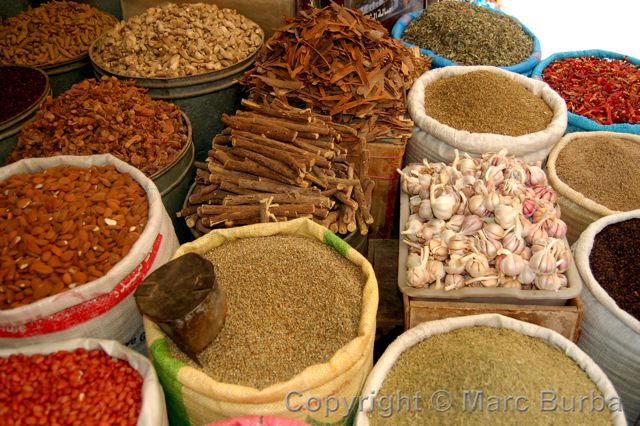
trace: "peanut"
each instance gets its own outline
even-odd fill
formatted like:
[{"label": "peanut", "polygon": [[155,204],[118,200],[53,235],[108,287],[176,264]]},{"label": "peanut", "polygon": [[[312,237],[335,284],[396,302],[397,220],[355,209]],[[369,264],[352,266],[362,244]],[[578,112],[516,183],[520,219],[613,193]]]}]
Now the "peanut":
[{"label": "peanut", "polygon": [[[87,169],[65,166],[59,166],[40,172],[13,176],[0,183],[0,228],[3,232],[0,236],[0,310],[15,308],[81,285],[103,276],[126,255],[143,230],[148,218],[148,203],[142,187],[129,175],[118,172],[114,167],[92,167]],[[128,232],[125,218],[136,217],[136,232]],[[35,223],[34,218],[42,217],[46,220]],[[112,200],[112,206],[108,206],[107,200]],[[81,183],[88,183],[90,187],[84,187]],[[108,220],[113,226],[105,225]]]},{"label": "peanut", "polygon": [[114,26],[117,22],[115,18],[88,5],[69,1],[51,1],[39,7],[24,11],[0,24],[0,63],[35,66],[39,66],[58,63],[70,60],[86,54],[91,43],[106,30]]},{"label": "peanut", "polygon": [[105,33],[96,43],[92,52],[92,59],[101,67],[111,72],[131,77],[177,77],[198,74],[223,69],[241,61],[252,55],[260,46],[264,37],[262,29],[252,21],[230,9],[219,9],[215,4],[170,4],[149,9],[139,16],[135,16],[118,24],[111,30]]}]

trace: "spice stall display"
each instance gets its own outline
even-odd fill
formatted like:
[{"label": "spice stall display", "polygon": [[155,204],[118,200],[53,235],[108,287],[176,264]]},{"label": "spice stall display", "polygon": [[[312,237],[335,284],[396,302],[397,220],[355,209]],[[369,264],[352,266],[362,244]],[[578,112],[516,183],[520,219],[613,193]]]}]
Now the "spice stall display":
[{"label": "spice stall display", "polygon": [[0,417],[8,424],[71,424],[75,422],[85,425],[111,424],[134,425],[138,424],[168,426],[165,403],[159,381],[150,361],[141,355],[113,341],[93,339],[75,339],[10,349],[0,349],[0,382],[4,383],[0,395]]},{"label": "spice stall display", "polygon": [[213,4],[171,4],[150,8],[140,15],[122,22],[95,41],[90,50],[90,55],[96,74],[135,80],[138,86],[149,89],[149,95],[154,98],[173,102],[183,109],[193,124],[197,160],[204,160],[210,145],[211,138],[223,128],[220,118],[223,113],[234,113],[239,103],[240,87],[235,83],[246,69],[251,66],[263,41],[263,31],[258,25],[233,10],[219,8]]},{"label": "spice stall display", "polygon": [[640,417],[640,377],[637,372],[640,361],[640,284],[637,258],[640,252],[640,209],[628,212],[615,214],[601,218],[589,225],[575,244],[575,257],[578,270],[584,285],[582,293],[585,309],[582,327],[583,333],[578,345],[607,373],[620,395],[629,424],[634,424]]},{"label": "spice stall display", "polygon": [[452,164],[432,163],[409,165],[402,173],[403,203],[401,217],[401,250],[398,279],[400,290],[411,295],[436,298],[462,297],[453,294],[467,290],[464,297],[480,297],[485,292],[487,298],[522,299],[543,304],[562,304],[579,293],[580,287],[569,281],[567,275],[572,262],[571,252],[565,240],[567,229],[555,204],[556,194],[548,184],[544,171],[539,166],[526,164],[521,160],[501,154],[485,154],[482,159],[456,158]]},{"label": "spice stall display", "polygon": [[640,60],[624,55],[612,52],[596,50],[557,53],[545,59],[534,69],[532,77],[546,82],[566,100],[568,112],[568,125],[567,132],[580,131],[605,131],[640,134]]},{"label": "spice stall display", "polygon": [[89,79],[75,85],[55,99],[48,98],[41,106],[32,122],[24,126],[18,138],[18,143],[7,159],[11,162],[26,158],[46,157],[58,155],[89,155],[110,153],[137,168],[155,182],[171,217],[179,210],[188,190],[192,173],[194,149],[191,139],[191,126],[189,120],[175,104],[151,99],[143,88],[136,87],[133,81],[122,82],[113,77],[104,77],[99,80]]},{"label": "spice stall display", "polygon": [[0,164],[4,164],[7,156],[17,142],[18,134],[23,126],[31,120],[42,103],[51,92],[47,75],[42,71],[32,67],[8,65],[0,65],[0,89],[8,101],[0,104]]},{"label": "spice stall display", "polygon": [[137,339],[142,330],[142,323],[131,294],[147,273],[169,259],[178,245],[170,220],[163,206],[156,186],[139,171],[110,155],[80,157],[66,156],[23,160],[0,169],[0,183],[3,195],[1,224],[3,231],[1,238],[0,289],[0,344],[5,347],[16,347],[34,343],[44,343],[75,337],[110,338],[124,343]]},{"label": "spice stall display", "polygon": [[[625,425],[624,413],[616,390],[601,368],[574,344],[560,335],[548,329],[495,314],[486,314],[423,323],[402,335],[388,347],[370,374],[361,395],[361,404],[355,425],[463,423],[494,424],[604,424]],[[393,399],[398,395],[406,396],[414,404],[407,409],[403,401],[401,410],[389,411],[389,404],[383,404],[386,398]],[[418,408],[413,400],[414,395],[424,396],[428,400]],[[555,401],[556,409],[552,409],[551,398]]]},{"label": "spice stall display", "polygon": [[566,106],[563,99],[546,84],[514,73],[493,67],[475,66],[453,66],[425,72],[412,87],[408,97],[408,109],[415,124],[412,137],[408,142],[405,163],[419,162],[425,159],[437,162],[453,162],[455,149],[476,157],[488,152],[497,152],[503,149],[529,163],[544,162],[551,148],[564,134],[567,124]]},{"label": "spice stall display", "polygon": [[391,36],[407,45],[419,47],[422,54],[432,58],[433,67],[437,68],[454,65],[490,65],[528,76],[539,62],[541,55],[540,43],[535,35],[515,18],[498,11],[489,9],[466,2],[443,1],[431,4],[425,9],[404,15],[397,21],[391,31]]},{"label": "spice stall display", "polygon": [[562,207],[563,217],[568,226],[568,240],[573,244],[584,230],[593,222],[604,216],[640,208],[640,182],[637,182],[637,174],[628,172],[635,169],[640,162],[640,135],[611,132],[576,132],[567,134],[552,150],[546,167],[551,185],[558,194],[558,204]]},{"label": "spice stall display", "polygon": [[347,126],[335,123],[325,116],[279,103],[265,104],[242,101],[249,111],[239,111],[233,116],[223,115],[222,120],[229,127],[216,137],[206,163],[197,163],[196,187],[188,199],[187,207],[179,212],[189,227],[204,235],[213,228],[279,221],[301,217],[309,217],[336,233],[345,234],[358,230],[361,235],[367,235],[369,226],[373,221],[370,210],[373,182],[365,177],[360,177],[353,162],[347,160],[347,152],[339,143],[343,139],[353,138],[356,132]]},{"label": "spice stall display", "polygon": [[[389,37],[387,32],[379,23],[357,11],[332,4],[324,8],[300,12],[295,18],[285,20],[285,24],[268,41],[257,57],[255,67],[243,78],[243,84],[247,85],[254,101],[264,98],[274,98],[296,107],[305,107],[332,117],[335,122],[348,125],[358,132],[358,138],[367,142],[365,149],[370,154],[369,171],[361,173],[376,181],[371,208],[374,219],[373,233],[389,237],[393,221],[397,187],[397,177],[393,171],[400,166],[405,145],[411,131],[412,121],[406,117],[406,93],[417,76],[428,68],[429,60]],[[356,148],[343,142],[351,157],[359,158],[358,142]]]},{"label": "spice stall display", "polygon": [[318,412],[305,402],[311,397],[324,398],[330,395],[349,401],[358,395],[371,366],[378,299],[377,285],[373,271],[366,259],[329,231],[307,219],[215,230],[191,243],[183,245],[176,253],[176,258],[188,253],[198,253],[211,260],[215,266],[217,279],[227,297],[228,309],[224,327],[216,339],[198,355],[199,366],[178,350],[157,325],[145,317],[144,321],[150,352],[167,397],[170,417],[183,424],[201,424],[237,416],[268,414],[312,422],[332,423],[340,420],[349,408],[333,413]]},{"label": "spice stall display", "polygon": [[115,18],[86,4],[77,3],[72,1],[52,1],[35,8],[30,8],[14,17],[9,18],[0,24],[0,63],[33,66],[43,69],[49,75],[54,96],[69,88],[73,84],[92,75],[87,55],[90,44],[105,31],[114,26],[118,22]]}]

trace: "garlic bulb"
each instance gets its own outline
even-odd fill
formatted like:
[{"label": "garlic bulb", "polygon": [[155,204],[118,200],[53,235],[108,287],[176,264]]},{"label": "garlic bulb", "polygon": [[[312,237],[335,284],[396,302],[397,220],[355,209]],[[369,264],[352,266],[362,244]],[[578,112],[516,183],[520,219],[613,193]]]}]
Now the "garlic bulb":
[{"label": "garlic bulb", "polygon": [[419,215],[421,219],[428,220],[432,219],[434,217],[433,214],[430,201],[429,199],[423,199],[420,204],[419,206],[418,215]]},{"label": "garlic bulb", "polygon": [[463,256],[453,254],[446,262],[444,268],[446,273],[454,275],[463,274],[465,270],[466,260]]},{"label": "garlic bulb", "polygon": [[492,239],[497,240],[501,240],[505,235],[505,229],[501,226],[496,223],[487,223],[482,230],[486,237]]},{"label": "garlic bulb", "polygon": [[498,251],[498,256],[496,257],[495,266],[496,270],[497,270],[505,275],[513,276],[517,276],[524,270],[525,264],[524,260],[518,255],[509,251],[509,250],[502,249]]},{"label": "garlic bulb", "polygon": [[557,291],[562,288],[562,280],[558,276],[554,274],[548,275],[538,275],[534,281],[536,287],[541,290],[546,290]]},{"label": "garlic bulb", "polygon": [[433,214],[436,218],[446,220],[450,218],[453,214],[455,205],[457,201],[453,193],[443,184],[431,186],[430,199]]},{"label": "garlic bulb", "polygon": [[460,226],[459,233],[463,234],[468,236],[473,235],[478,231],[482,229],[484,225],[484,223],[479,216],[474,214],[466,216]]},{"label": "garlic bulb", "polygon": [[529,166],[522,160],[507,156],[506,149],[496,153],[488,153],[479,158],[471,158],[467,153],[462,156],[456,151],[452,164],[430,163],[425,159],[422,164],[407,166],[402,174],[402,190],[410,195],[411,216],[403,232],[403,242],[412,247],[407,260],[408,281],[414,286],[453,290],[465,287],[499,287],[521,289],[541,288],[555,290],[567,285],[566,272],[572,260],[571,253],[564,240],[568,227],[560,218],[560,211],[555,204],[557,194],[549,185],[546,175],[539,162]]},{"label": "garlic bulb", "polygon": [[518,217],[518,211],[511,206],[505,205],[499,205],[494,211],[495,219],[496,223],[504,229],[510,228],[514,226]]},{"label": "garlic bulb", "polygon": [[448,256],[448,249],[445,243],[439,239],[433,237],[428,243],[429,250],[432,258],[438,261],[444,261]]},{"label": "garlic bulb", "polygon": [[529,264],[532,270],[538,274],[547,275],[555,273],[557,269],[555,257],[549,252],[548,247],[543,250],[537,252],[533,254],[529,260]]},{"label": "garlic bulb", "polygon": [[465,286],[465,281],[463,276],[459,274],[447,274],[445,278],[444,285],[444,290],[447,291],[464,288]]},{"label": "garlic bulb", "polygon": [[470,276],[475,278],[485,276],[489,266],[487,258],[477,253],[473,253],[463,258],[466,259],[465,267],[465,270]]}]

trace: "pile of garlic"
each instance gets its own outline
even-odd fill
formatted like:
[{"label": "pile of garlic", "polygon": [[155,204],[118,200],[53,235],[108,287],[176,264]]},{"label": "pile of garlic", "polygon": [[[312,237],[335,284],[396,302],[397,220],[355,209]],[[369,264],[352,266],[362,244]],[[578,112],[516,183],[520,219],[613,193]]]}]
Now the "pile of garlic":
[{"label": "pile of garlic", "polygon": [[410,195],[411,212],[405,229],[401,233],[404,241],[409,247],[407,262],[407,282],[410,287],[452,290],[468,287],[499,287],[529,290],[536,289],[557,291],[567,287],[566,272],[572,260],[570,249],[565,241],[567,226],[560,218],[560,210],[555,208],[556,192],[548,185],[546,175],[539,165],[528,165],[521,160],[507,156],[505,150],[498,153],[485,154],[481,159],[456,156],[452,164],[422,162],[399,171],[402,176],[402,190]]}]

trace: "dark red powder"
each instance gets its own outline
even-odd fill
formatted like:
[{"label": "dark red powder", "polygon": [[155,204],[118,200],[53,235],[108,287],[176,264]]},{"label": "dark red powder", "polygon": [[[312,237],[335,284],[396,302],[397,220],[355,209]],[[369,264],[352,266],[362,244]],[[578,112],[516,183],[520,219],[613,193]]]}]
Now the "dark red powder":
[{"label": "dark red powder", "polygon": [[595,278],[605,291],[612,297],[619,307],[638,319],[640,318],[640,219],[632,219],[607,226],[596,235],[593,247],[590,256],[590,267]]},{"label": "dark red powder", "polygon": [[41,97],[45,90],[46,86],[46,78],[38,71],[27,67],[15,66],[0,66],[0,93],[3,95],[0,104],[0,124],[16,117],[28,109]]}]

